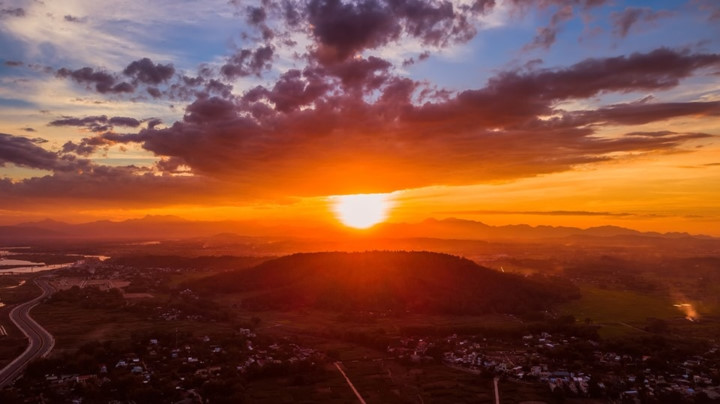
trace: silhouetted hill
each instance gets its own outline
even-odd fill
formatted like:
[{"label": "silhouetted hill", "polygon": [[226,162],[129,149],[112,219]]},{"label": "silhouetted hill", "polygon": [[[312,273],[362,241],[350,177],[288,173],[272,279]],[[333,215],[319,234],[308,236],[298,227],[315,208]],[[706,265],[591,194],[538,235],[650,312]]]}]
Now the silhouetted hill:
[{"label": "silhouetted hill", "polygon": [[576,289],[570,285],[544,279],[530,279],[498,272],[482,267],[467,259],[445,254],[428,252],[372,252],[356,253],[327,252],[295,254],[268,261],[251,269],[224,273],[193,282],[189,287],[207,293],[253,293],[243,300],[243,306],[252,309],[299,309],[308,307],[333,310],[359,310],[405,312],[461,313],[466,314],[492,312],[516,313],[545,309],[555,303],[578,296]]}]

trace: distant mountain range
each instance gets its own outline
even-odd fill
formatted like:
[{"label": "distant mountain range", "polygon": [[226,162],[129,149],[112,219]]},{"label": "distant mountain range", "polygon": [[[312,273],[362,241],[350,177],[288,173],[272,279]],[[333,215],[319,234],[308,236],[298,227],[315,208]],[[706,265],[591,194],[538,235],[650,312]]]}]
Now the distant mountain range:
[{"label": "distant mountain range", "polygon": [[526,241],[571,238],[577,239],[590,238],[618,238],[719,240],[708,236],[673,233],[642,232],[615,226],[606,226],[584,229],[569,227],[515,225],[491,226],[481,222],[451,218],[442,220],[430,219],[416,223],[383,223],[364,233],[333,227],[263,224],[255,222],[225,221],[191,221],[173,216],[147,216],[143,218],[123,221],[99,221],[80,224],[71,224],[48,219],[40,221],[0,227],[0,243],[8,245],[57,240],[157,240],[184,239],[204,237],[214,242],[245,237],[255,237],[331,239],[376,238],[396,239],[423,238],[465,240],[510,241]]}]

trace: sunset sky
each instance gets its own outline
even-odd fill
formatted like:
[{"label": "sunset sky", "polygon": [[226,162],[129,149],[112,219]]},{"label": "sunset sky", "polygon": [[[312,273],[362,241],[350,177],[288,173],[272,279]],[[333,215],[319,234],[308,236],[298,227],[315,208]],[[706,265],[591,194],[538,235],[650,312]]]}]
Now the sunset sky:
[{"label": "sunset sky", "polygon": [[193,220],[264,220],[270,222],[331,222],[333,195],[388,192],[393,205],[387,220],[412,222],[430,218],[464,218],[496,225],[518,223],[579,226],[617,225],[642,230],[720,234],[720,0],[633,1],[613,0],[330,0],[192,1],[2,0],[0,12],[0,225],[49,218],[71,222],[136,218],[148,215],[174,215]]}]

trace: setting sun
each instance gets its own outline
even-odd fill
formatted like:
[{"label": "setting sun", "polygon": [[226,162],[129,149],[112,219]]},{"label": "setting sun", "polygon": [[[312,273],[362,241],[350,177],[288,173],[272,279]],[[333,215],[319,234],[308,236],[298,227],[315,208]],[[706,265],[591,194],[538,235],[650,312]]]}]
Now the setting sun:
[{"label": "setting sun", "polygon": [[385,220],[392,203],[388,194],[358,194],[356,195],[348,195],[336,196],[332,198],[334,211],[336,216],[344,225],[355,228],[362,229],[368,228]]}]

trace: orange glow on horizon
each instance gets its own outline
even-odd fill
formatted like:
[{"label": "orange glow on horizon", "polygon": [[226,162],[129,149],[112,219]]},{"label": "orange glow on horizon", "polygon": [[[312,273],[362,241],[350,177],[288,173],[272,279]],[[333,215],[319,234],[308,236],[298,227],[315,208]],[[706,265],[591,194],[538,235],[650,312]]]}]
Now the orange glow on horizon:
[{"label": "orange glow on horizon", "polygon": [[366,229],[386,220],[389,212],[393,204],[388,194],[355,194],[330,197],[333,204],[333,210],[337,218],[346,226],[361,229]]}]

